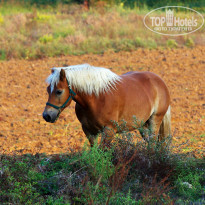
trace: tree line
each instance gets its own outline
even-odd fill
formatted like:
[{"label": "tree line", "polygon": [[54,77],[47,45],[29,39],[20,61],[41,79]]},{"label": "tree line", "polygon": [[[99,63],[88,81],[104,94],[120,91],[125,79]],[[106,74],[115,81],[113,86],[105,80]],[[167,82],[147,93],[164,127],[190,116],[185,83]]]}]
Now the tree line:
[{"label": "tree line", "polygon": [[10,3],[8,2],[15,3],[21,3],[25,5],[48,6],[46,5],[54,6],[60,3],[63,4],[70,4],[75,3],[84,5],[88,7],[93,6],[97,3],[100,2],[105,2],[105,4],[112,5],[117,5],[121,4],[125,7],[133,8],[136,7],[140,8],[144,8],[145,6],[149,8],[156,8],[162,6],[166,6],[170,5],[177,6],[198,7],[204,7],[205,5],[205,1],[203,0],[14,0],[0,0],[1,3]]}]

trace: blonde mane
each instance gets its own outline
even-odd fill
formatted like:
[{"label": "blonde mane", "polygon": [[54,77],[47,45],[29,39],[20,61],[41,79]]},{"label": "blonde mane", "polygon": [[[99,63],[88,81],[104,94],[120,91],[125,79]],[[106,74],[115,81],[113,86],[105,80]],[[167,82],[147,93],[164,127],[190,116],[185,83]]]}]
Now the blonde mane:
[{"label": "blonde mane", "polygon": [[47,82],[50,84],[51,88],[51,92],[53,92],[54,86],[58,84],[60,76],[60,73],[61,69],[65,69],[66,77],[70,85],[77,91],[82,92],[86,94],[95,94],[97,97],[100,93],[104,93],[109,91],[113,88],[114,90],[116,86],[116,83],[120,82],[121,79],[122,78],[108,69],[99,67],[95,67],[88,64],[83,64],[81,65],[77,65],[66,67],[56,67],[52,68],[53,73],[47,78]]}]

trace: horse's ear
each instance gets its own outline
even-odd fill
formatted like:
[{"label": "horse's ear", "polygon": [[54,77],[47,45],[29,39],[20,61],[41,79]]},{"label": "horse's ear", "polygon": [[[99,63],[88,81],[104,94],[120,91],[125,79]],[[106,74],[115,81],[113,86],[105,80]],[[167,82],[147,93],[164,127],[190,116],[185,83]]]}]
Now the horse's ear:
[{"label": "horse's ear", "polygon": [[65,70],[63,69],[61,69],[60,74],[60,80],[63,81],[65,77]]}]

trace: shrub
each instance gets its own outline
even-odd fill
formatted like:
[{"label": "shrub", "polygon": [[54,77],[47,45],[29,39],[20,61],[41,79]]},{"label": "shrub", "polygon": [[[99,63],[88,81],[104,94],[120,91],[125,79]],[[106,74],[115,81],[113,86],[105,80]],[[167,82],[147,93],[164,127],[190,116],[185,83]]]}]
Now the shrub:
[{"label": "shrub", "polygon": [[104,150],[100,148],[99,147],[97,143],[95,143],[95,144],[90,150],[85,147],[83,153],[82,151],[82,156],[81,160],[83,165],[88,167],[88,169],[90,173],[93,177],[97,179],[102,178],[101,180],[104,181],[110,178],[114,171],[114,167],[112,163],[112,157],[113,149],[108,149]]}]

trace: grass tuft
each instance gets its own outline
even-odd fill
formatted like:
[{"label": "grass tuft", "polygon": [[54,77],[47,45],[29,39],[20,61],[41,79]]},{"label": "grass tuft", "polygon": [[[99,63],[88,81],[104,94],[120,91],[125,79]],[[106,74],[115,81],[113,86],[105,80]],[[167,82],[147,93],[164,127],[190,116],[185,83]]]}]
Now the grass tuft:
[{"label": "grass tuft", "polygon": [[47,44],[45,43],[52,42],[54,40],[53,36],[51,34],[47,34],[39,38],[39,42],[43,43]]}]

